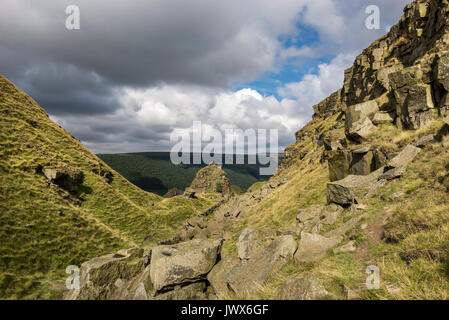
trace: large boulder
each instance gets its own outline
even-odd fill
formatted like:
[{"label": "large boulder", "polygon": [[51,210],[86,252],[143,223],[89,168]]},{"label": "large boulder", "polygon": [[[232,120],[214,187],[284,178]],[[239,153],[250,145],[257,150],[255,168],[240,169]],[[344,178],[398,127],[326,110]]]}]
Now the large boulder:
[{"label": "large boulder", "polygon": [[117,279],[114,284],[116,288],[110,298],[112,300],[148,300],[152,298],[153,294],[153,288],[150,276],[150,266],[147,266],[144,271],[138,274],[138,275],[127,281],[121,278]]},{"label": "large boulder", "polygon": [[350,175],[367,175],[385,165],[387,162],[386,156],[380,151],[367,146],[352,150],[338,150],[329,152],[328,167],[330,181],[336,181],[341,180]]},{"label": "large boulder", "polygon": [[428,84],[423,82],[423,72],[420,66],[416,65],[390,74],[390,84],[393,90],[396,102],[396,112],[398,116],[398,124],[400,128],[415,130],[425,127],[428,123],[436,117],[436,113],[432,96],[432,87]]},{"label": "large boulder", "polygon": [[370,150],[362,150],[360,151],[356,150],[356,152],[353,152],[350,167],[350,173],[356,175],[367,175],[373,171],[373,167],[375,167],[375,165],[374,152]]},{"label": "large boulder", "polygon": [[222,240],[216,240],[208,239],[202,240],[197,239],[173,245],[166,245],[158,246],[152,249],[150,273],[151,280],[155,291],[159,291],[163,289],[171,288],[177,285],[193,282],[203,279],[216,263],[220,253],[221,249]]},{"label": "large boulder", "polygon": [[323,211],[324,211],[324,207],[320,205],[314,205],[305,209],[299,209],[298,212],[296,219],[297,223],[298,226],[302,229],[312,226],[319,222],[321,216]]},{"label": "large boulder", "polygon": [[395,157],[389,161],[384,170],[384,174],[379,178],[389,180],[400,177],[402,176],[406,169],[408,164],[421,152],[420,148],[410,145],[408,145]]},{"label": "large boulder", "polygon": [[339,215],[343,212],[343,208],[335,204],[331,204],[324,206],[318,205],[314,205],[305,209],[299,209],[296,219],[298,229],[301,231],[316,233],[320,231],[322,225],[332,225],[336,222]]},{"label": "large boulder", "polygon": [[307,262],[314,262],[319,260],[325,256],[327,251],[342,241],[343,238],[340,236],[329,238],[327,238],[317,234],[313,234],[302,232],[301,234],[301,238],[298,245],[298,249],[295,254],[295,262],[299,264]]},{"label": "large boulder", "polygon": [[240,234],[238,239],[236,243],[238,255],[240,259],[245,260],[249,259],[260,250],[263,248],[263,233],[258,230],[250,228],[245,228]]},{"label": "large boulder", "polygon": [[271,276],[291,260],[297,248],[297,242],[294,237],[290,235],[286,235],[275,239],[270,245],[249,260],[243,260],[237,264],[227,273],[226,278],[229,287],[235,295],[241,298],[248,298],[253,297],[268,279]]},{"label": "large boulder", "polygon": [[315,279],[310,273],[306,273],[305,275],[300,278],[291,278],[286,281],[283,286],[279,298],[281,300],[318,300],[329,299],[330,295],[329,293],[320,282]]},{"label": "large boulder", "polygon": [[329,152],[328,157],[328,163],[329,175],[330,181],[335,181],[343,179],[349,174],[349,168],[351,159],[350,154],[347,150],[337,150]]},{"label": "large boulder", "polygon": [[327,200],[329,204],[333,203],[345,206],[360,202],[365,196],[382,185],[377,182],[384,172],[384,168],[381,168],[368,175],[364,176],[350,175],[343,179],[338,181],[327,183]]},{"label": "large boulder", "polygon": [[117,280],[126,281],[131,279],[143,271],[145,267],[143,255],[144,251],[136,248],[132,249],[121,250],[116,253],[98,257],[83,263],[80,269],[80,289],[74,289],[68,292],[65,299],[70,300],[87,300],[108,299],[116,289],[115,284]]},{"label": "large boulder", "polygon": [[354,105],[348,107],[346,112],[345,131],[347,137],[352,140],[359,141],[364,139],[372,132],[375,127],[372,122],[370,118],[379,110],[379,106],[375,100],[371,100],[369,101]]},{"label": "large boulder", "polygon": [[218,299],[228,299],[233,295],[229,288],[227,283],[226,276],[229,271],[238,263],[242,260],[235,256],[228,256],[215,265],[212,269],[207,276],[207,279],[212,287]]}]

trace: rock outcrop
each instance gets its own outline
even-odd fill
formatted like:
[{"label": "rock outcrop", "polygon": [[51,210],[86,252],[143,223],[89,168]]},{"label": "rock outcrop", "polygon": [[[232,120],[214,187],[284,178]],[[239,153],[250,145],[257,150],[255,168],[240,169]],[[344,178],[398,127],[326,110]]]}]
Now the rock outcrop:
[{"label": "rock outcrop", "polygon": [[137,249],[133,249],[121,250],[115,254],[111,254],[96,258],[83,263],[80,270],[80,288],[71,290],[65,298],[69,300],[106,299],[110,298],[113,293],[117,281],[121,282],[126,281],[131,279],[144,270],[144,261],[143,256],[144,250],[135,248]]},{"label": "rock outcrop", "polygon": [[150,272],[150,276],[155,291],[159,291],[182,284],[194,282],[204,279],[212,268],[216,263],[221,249],[222,240],[192,240],[192,241],[181,243],[175,245],[159,246],[152,249]]},{"label": "rock outcrop", "polygon": [[78,169],[74,168],[70,168],[66,166],[62,166],[60,167],[46,167],[42,168],[42,172],[44,175],[50,182],[71,193],[76,193],[79,189],[80,185],[84,182],[84,175],[82,171]]},{"label": "rock outcrop", "polygon": [[223,170],[219,165],[213,163],[198,171],[196,175],[189,188],[186,189],[186,195],[195,192],[196,194],[203,193],[218,193],[224,196],[230,196],[232,193],[229,180]]},{"label": "rock outcrop", "polygon": [[66,294],[65,299],[75,300],[98,299],[166,300],[185,299],[208,299],[206,277],[220,258],[222,240],[193,240],[175,245],[157,246],[146,252],[142,249],[132,249],[122,250],[116,253],[93,259],[82,264],[80,272],[80,288],[71,290]]}]

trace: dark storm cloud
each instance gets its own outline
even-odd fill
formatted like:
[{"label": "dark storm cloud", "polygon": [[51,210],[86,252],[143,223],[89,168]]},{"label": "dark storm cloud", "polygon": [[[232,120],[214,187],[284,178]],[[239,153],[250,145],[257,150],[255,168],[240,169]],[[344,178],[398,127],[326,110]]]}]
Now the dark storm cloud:
[{"label": "dark storm cloud", "polygon": [[106,82],[97,73],[83,71],[72,65],[64,65],[47,63],[34,66],[24,72],[16,84],[37,100],[37,102],[51,114],[57,115],[68,114],[86,114],[93,115],[110,113],[121,107],[116,95],[117,91],[111,84]]},{"label": "dark storm cloud", "polygon": [[[266,68],[271,63],[270,59],[274,49],[268,38],[260,34],[260,28],[253,28],[251,18],[252,6],[224,1],[204,1],[200,0],[178,1],[155,0],[151,1],[136,0],[132,1],[79,1],[28,1],[6,0],[2,7],[0,30],[10,30],[1,34],[1,45],[14,51],[21,49],[30,54],[22,63],[32,65],[46,60],[75,65],[83,70],[93,70],[106,80],[116,84],[134,86],[146,86],[153,85],[162,81],[166,83],[180,83],[184,82],[219,86],[230,85],[232,80],[239,78],[250,79]],[[64,23],[66,18],[65,9],[68,4],[78,5],[81,13],[81,29],[74,31],[65,30]],[[263,59],[252,59],[255,52]],[[7,61],[1,61],[2,70]],[[235,44],[239,48],[231,48]]]}]

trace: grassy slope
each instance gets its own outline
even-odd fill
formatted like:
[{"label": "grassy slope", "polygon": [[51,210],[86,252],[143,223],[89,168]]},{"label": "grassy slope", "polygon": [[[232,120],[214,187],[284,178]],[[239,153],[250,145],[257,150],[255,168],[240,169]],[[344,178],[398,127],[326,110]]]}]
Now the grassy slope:
[{"label": "grassy slope", "polygon": [[[364,202],[368,209],[355,214],[365,216],[354,229],[345,234],[344,244],[350,240],[356,240],[357,252],[335,254],[330,250],[325,258],[316,263],[296,265],[292,262],[275,275],[271,281],[266,284],[255,298],[276,299],[284,281],[289,277],[301,275],[305,271],[311,272],[320,279],[329,291],[338,298],[344,298],[343,283],[355,290],[365,299],[449,299],[449,197],[445,187],[438,182],[438,177],[447,172],[449,150],[438,143],[423,150],[409,167],[403,178],[393,181],[377,191],[375,195]],[[336,124],[336,116],[325,120],[312,121],[303,130],[310,133],[309,138],[291,147],[297,150],[307,150],[307,154],[303,160],[295,159],[291,167],[279,171],[278,175],[288,178],[288,182],[267,198],[250,209],[250,213],[235,231],[234,241],[242,228],[249,226],[274,230],[294,225],[297,210],[315,204],[326,204],[326,184],[329,180],[327,164],[319,161],[324,147],[319,147],[311,140],[314,134],[318,135]],[[399,130],[392,125],[380,129],[371,136],[369,144],[384,148],[387,151],[398,151],[408,144],[416,142],[420,137],[430,133],[435,133],[442,125],[442,121],[435,121],[430,128],[416,132]],[[381,290],[367,290],[365,284],[367,276],[365,268],[371,264],[380,267],[381,283]],[[356,215],[347,208],[333,229]],[[234,243],[228,243],[224,248],[230,252],[236,249]],[[388,292],[387,286],[397,286],[400,290]],[[367,225],[364,230],[360,227],[363,223]],[[381,239],[383,231],[386,237]]]},{"label": "grassy slope", "polygon": [[[213,204],[213,199],[190,200],[181,198],[167,199],[143,191],[129,182],[111,169],[83,146],[66,131],[51,121],[46,114],[35,102],[6,79],[0,75],[0,298],[53,298],[58,296],[52,289],[51,280],[65,280],[64,269],[71,264],[77,265],[90,258],[112,252],[120,248],[139,245],[149,233],[154,241],[171,236],[178,224],[187,218]],[[58,165],[62,164],[81,169],[86,176],[80,196],[85,201],[81,201],[53,185],[49,185],[44,176],[35,172],[38,165]],[[109,184],[101,177],[92,171],[100,166],[114,173],[113,181]]]},{"label": "grassy slope", "polygon": [[[195,165],[175,165],[170,162],[170,153],[131,153],[129,154],[98,154],[99,157],[115,170],[119,172],[130,181],[144,190],[163,195],[170,189],[175,187],[180,190],[183,190],[190,185],[198,171],[205,166]],[[224,165],[223,169],[226,173],[232,185],[245,189],[260,180],[266,180],[267,177],[258,177],[258,166],[230,165]]]}]

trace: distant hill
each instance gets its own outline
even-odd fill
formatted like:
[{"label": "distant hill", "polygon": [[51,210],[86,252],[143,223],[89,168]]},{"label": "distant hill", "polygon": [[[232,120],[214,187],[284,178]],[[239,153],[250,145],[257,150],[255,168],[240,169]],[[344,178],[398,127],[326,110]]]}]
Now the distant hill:
[{"label": "distant hill", "polygon": [[[98,156],[111,167],[137,186],[144,190],[158,194],[163,195],[169,190],[173,188],[183,190],[190,185],[198,171],[207,164],[195,165],[176,165],[171,162],[169,152],[148,152],[146,153],[106,154],[99,154]],[[242,165],[232,164],[230,165],[223,165],[223,168],[229,178],[232,185],[245,190],[256,182],[268,180],[270,176],[261,176],[259,173],[260,164],[244,164]],[[247,157],[245,157],[245,163],[247,163]],[[279,155],[281,160],[283,155]]]}]

